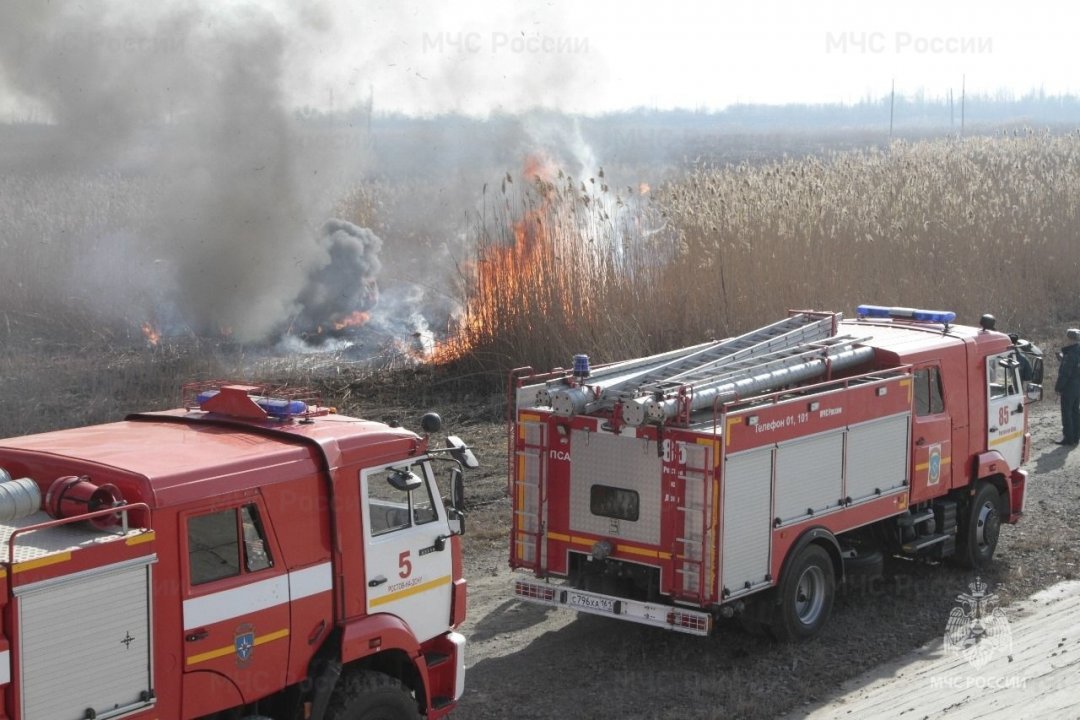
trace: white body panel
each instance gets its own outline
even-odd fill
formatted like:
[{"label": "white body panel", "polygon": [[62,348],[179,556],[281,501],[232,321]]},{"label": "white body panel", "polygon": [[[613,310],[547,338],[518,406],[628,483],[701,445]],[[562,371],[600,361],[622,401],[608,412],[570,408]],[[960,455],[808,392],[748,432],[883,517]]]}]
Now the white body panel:
[{"label": "white body panel", "polygon": [[[656,444],[643,439],[630,438],[608,434],[574,430],[571,435],[571,458],[570,527],[572,531],[609,536],[654,546],[660,542],[661,522],[661,460],[656,451]],[[591,491],[595,484],[635,491],[639,497],[639,517],[637,521],[594,515],[591,510]]]}]

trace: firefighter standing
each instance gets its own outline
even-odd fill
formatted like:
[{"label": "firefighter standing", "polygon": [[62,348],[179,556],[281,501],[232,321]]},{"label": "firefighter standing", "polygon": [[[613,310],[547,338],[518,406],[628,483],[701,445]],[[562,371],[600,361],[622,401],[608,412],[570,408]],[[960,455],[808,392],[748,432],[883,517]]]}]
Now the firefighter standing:
[{"label": "firefighter standing", "polygon": [[1080,330],[1074,328],[1067,331],[1068,343],[1059,354],[1060,366],[1054,390],[1060,394],[1063,436],[1056,444],[1076,446],[1080,440],[1080,343]]}]

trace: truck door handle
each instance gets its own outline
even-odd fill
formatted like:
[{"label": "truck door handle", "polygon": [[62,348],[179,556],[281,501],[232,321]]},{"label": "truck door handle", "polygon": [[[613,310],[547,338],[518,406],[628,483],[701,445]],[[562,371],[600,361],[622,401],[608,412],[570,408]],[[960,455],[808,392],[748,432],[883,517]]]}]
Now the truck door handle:
[{"label": "truck door handle", "polygon": [[380,575],[368,581],[368,586],[373,588],[383,584],[387,582],[387,578]]},{"label": "truck door handle", "polygon": [[204,628],[200,628],[185,635],[185,641],[190,642],[196,642],[205,639],[210,633]]}]

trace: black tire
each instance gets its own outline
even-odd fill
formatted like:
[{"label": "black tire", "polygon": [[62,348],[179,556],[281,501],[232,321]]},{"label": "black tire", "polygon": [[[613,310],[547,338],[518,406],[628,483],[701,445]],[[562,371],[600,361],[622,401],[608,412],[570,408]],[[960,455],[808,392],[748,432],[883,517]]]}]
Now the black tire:
[{"label": "black tire", "polygon": [[988,483],[981,483],[958,529],[956,562],[965,568],[982,568],[991,561],[999,539],[1001,520],[1001,498],[996,488]]},{"label": "black tire", "polygon": [[770,631],[777,640],[785,641],[812,637],[821,629],[830,615],[835,596],[835,570],[828,552],[818,544],[809,544],[795,556],[782,577],[779,588],[779,604],[775,606]]},{"label": "black tire", "polygon": [[330,699],[326,714],[326,720],[417,720],[419,715],[416,701],[409,690],[398,680],[382,673],[367,671],[347,671],[342,676]]}]

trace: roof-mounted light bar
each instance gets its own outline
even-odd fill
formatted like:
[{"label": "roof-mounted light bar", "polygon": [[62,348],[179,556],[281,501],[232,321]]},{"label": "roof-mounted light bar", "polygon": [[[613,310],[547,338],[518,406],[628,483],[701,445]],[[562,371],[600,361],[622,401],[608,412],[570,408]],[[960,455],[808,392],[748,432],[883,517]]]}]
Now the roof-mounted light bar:
[{"label": "roof-mounted light bar", "polygon": [[921,322],[937,323],[949,325],[956,319],[956,313],[951,311],[932,310],[900,307],[894,307],[871,305],[864,304],[857,307],[857,315],[861,318],[897,319],[911,320]]}]

